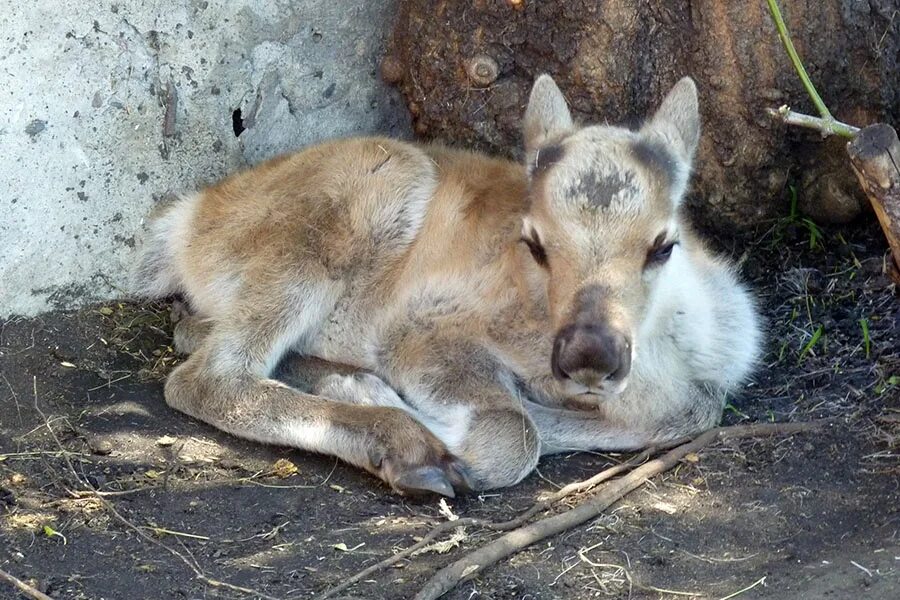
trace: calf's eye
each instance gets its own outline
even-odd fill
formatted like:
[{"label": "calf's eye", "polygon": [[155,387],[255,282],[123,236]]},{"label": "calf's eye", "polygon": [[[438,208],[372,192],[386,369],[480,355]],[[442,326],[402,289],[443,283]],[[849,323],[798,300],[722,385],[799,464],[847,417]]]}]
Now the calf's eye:
[{"label": "calf's eye", "polygon": [[536,231],[532,229],[531,233],[531,237],[523,236],[521,239],[527,246],[533,258],[537,264],[543,267],[547,267],[547,257],[545,249],[541,243]]},{"label": "calf's eye", "polygon": [[675,241],[666,241],[666,239],[660,236],[648,252],[645,264],[645,267],[659,266],[665,263],[670,257],[675,246],[679,242]]}]

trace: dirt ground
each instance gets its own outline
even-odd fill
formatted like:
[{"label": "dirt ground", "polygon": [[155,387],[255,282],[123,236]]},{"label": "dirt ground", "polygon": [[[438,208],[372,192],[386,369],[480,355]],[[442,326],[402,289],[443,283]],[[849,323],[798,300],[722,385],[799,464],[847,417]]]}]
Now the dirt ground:
[{"label": "dirt ground", "polygon": [[[174,364],[166,306],[110,303],[83,310],[6,321],[0,330],[0,568],[56,598],[238,598],[243,594],[202,583],[188,564],[209,576],[280,598],[309,598],[411,543],[443,519],[436,497],[413,501],[396,496],[371,477],[325,457],[240,441],[168,409],[162,399],[163,378]],[[595,521],[527,549],[447,594],[450,599],[667,598],[900,598],[900,307],[894,286],[883,273],[884,243],[871,223],[843,233],[821,231],[796,216],[766,225],[750,246],[726,240],[721,247],[743,261],[744,276],[757,289],[768,321],[768,350],[755,382],[729,404],[725,423],[833,418],[821,433],[718,444],[632,493]],[[513,517],[556,486],[585,478],[624,457],[584,453],[542,460],[539,471],[515,488],[449,501],[455,514],[497,520]],[[469,527],[456,548],[419,555],[348,589],[346,598],[410,598],[433,572],[498,534]],[[108,494],[103,497],[128,526],[91,494],[77,494],[88,485]],[[15,598],[13,588],[0,581],[0,598]],[[181,553],[183,561],[160,545]]]}]

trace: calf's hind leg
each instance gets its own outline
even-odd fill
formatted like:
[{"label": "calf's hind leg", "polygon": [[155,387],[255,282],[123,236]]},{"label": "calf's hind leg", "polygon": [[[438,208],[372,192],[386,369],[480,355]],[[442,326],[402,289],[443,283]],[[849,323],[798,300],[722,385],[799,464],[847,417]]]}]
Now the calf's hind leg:
[{"label": "calf's hind leg", "polygon": [[192,310],[189,303],[185,300],[177,298],[172,301],[169,318],[173,326],[173,346],[177,354],[188,355],[195,351],[209,335],[213,324],[212,320]]},{"label": "calf's hind leg", "polygon": [[276,311],[239,311],[215,321],[208,336],[186,361],[172,372],[165,385],[166,402],[172,407],[239,437],[332,455],[378,475],[398,491],[412,493],[430,491],[452,496],[455,487],[466,488],[464,468],[436,437],[406,412],[392,407],[341,403],[323,397],[301,392],[270,378],[270,374],[289,346],[313,334],[330,309],[326,298],[306,294],[285,303],[292,308],[280,316]]},{"label": "calf's hind leg", "polygon": [[379,377],[365,370],[313,357],[303,356],[291,352],[279,365],[276,371],[277,379],[295,388],[345,403],[396,407],[406,410],[411,409],[389,385]]}]

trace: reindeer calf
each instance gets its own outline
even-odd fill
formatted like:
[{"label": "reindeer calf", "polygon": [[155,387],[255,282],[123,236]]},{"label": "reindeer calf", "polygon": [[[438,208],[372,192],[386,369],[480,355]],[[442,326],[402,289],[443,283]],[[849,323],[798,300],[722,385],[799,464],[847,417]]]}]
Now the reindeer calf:
[{"label": "reindeer calf", "polygon": [[168,405],[236,436],[333,455],[375,474],[402,493],[480,490],[513,485],[532,471],[541,455],[566,450],[632,450],[699,432],[719,421],[726,397],[745,379],[758,355],[760,332],[753,301],[726,261],[710,255],[679,212],[700,131],[696,87],[687,77],[674,86],[656,114],[638,131],[608,126],[575,126],[560,90],[548,75],[534,83],[524,120],[525,166],[465,151],[377,138],[331,141],[268,162],[159,209],[151,219],[137,271],[137,291],[145,297],[185,296],[193,312],[176,323],[176,347],[191,356],[168,376],[164,394]]}]

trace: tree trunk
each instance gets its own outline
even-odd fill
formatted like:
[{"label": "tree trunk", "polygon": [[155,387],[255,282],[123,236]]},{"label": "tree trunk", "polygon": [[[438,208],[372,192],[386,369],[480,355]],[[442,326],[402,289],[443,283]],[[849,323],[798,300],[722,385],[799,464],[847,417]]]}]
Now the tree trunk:
[{"label": "tree trunk", "polygon": [[[521,155],[519,124],[533,77],[542,72],[553,74],[577,116],[587,122],[638,124],[682,75],[691,75],[699,86],[704,130],[689,204],[708,224],[729,230],[788,213],[786,183],[797,183],[805,212],[823,221],[848,221],[866,204],[838,139],[821,140],[815,132],[789,129],[771,119],[764,109],[785,104],[808,113],[814,110],[784,52],[764,0],[731,1],[717,0],[569,0],[556,2],[529,0],[475,0],[467,3],[444,0],[401,0],[400,15],[381,74],[403,90],[419,134],[514,156]],[[897,122],[900,115],[900,0],[780,0],[780,4],[797,49],[826,103],[839,120],[861,126],[877,121]]]}]

